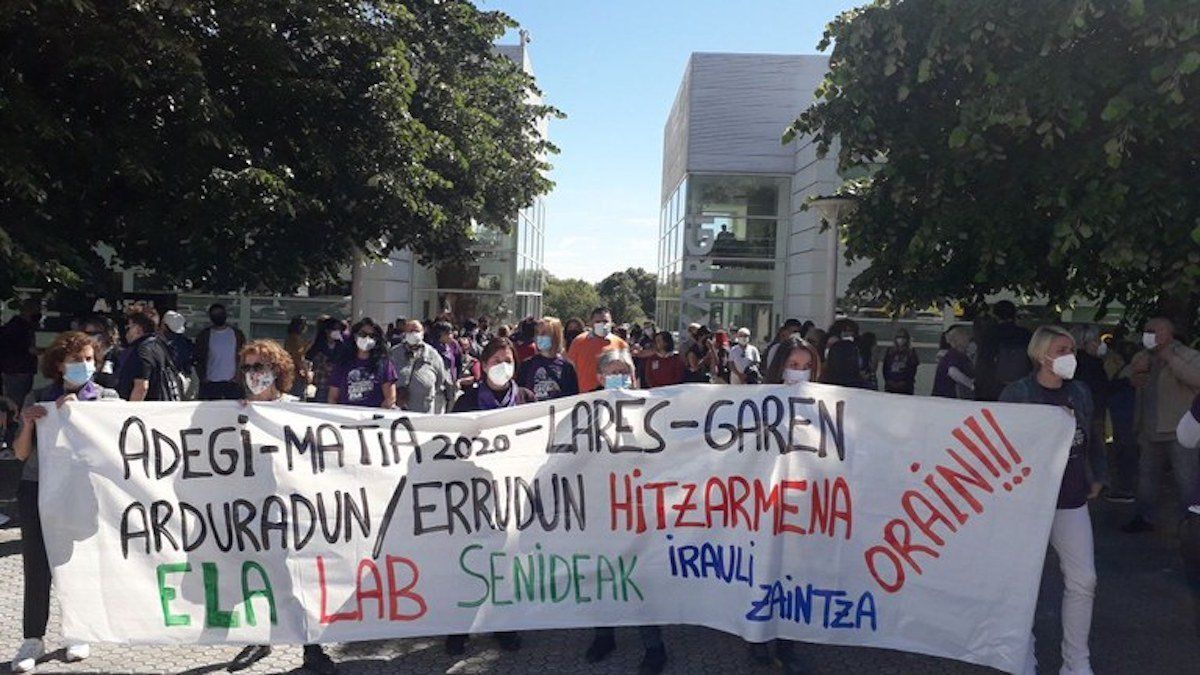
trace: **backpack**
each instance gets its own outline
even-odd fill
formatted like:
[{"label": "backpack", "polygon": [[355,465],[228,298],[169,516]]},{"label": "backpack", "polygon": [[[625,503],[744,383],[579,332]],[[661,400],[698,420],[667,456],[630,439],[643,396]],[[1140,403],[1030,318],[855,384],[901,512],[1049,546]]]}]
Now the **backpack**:
[{"label": "backpack", "polygon": [[162,353],[162,373],[160,379],[158,397],[154,400],[163,401],[182,401],[188,385],[187,381],[177,368],[171,351],[163,340],[156,339],[152,341]]},{"label": "backpack", "polygon": [[1000,345],[995,358],[995,377],[1000,391],[1008,385],[1019,380],[1029,374],[1032,368],[1027,353],[1027,348],[1023,345],[1009,343]]}]

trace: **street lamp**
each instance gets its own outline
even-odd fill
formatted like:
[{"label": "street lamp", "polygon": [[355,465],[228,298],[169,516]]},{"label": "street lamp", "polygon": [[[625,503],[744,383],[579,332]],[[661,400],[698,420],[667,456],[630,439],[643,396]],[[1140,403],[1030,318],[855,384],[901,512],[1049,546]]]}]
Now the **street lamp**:
[{"label": "street lamp", "polygon": [[824,299],[826,312],[824,326],[831,326],[836,317],[839,230],[843,218],[853,212],[857,205],[857,200],[851,197],[839,196],[817,196],[808,203],[817,210],[821,219],[829,225],[829,241],[826,264],[827,274],[827,282]]}]

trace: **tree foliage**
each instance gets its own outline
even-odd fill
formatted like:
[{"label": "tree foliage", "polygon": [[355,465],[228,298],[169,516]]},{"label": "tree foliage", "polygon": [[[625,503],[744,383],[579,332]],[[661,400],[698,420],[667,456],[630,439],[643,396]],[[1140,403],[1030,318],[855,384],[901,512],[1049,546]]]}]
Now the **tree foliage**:
[{"label": "tree foliage", "polygon": [[543,291],[543,311],[545,315],[557,317],[564,322],[571,318],[581,318],[587,323],[590,319],[591,311],[602,304],[601,298],[594,285],[581,279],[560,279],[548,274]]},{"label": "tree foliage", "polygon": [[848,257],[869,259],[869,268],[853,282],[853,290],[901,308],[949,298],[973,303],[1001,289],[1062,303],[1078,297],[1125,304],[1136,314],[1183,305],[1195,308],[1200,284],[1200,171],[1200,13],[1194,0],[882,0],[840,16],[829,25],[819,49],[834,44],[829,73],[817,93],[818,100],[795,121],[787,136],[814,135],[821,154],[836,146],[842,175],[873,174],[844,186],[862,200],[843,231]]},{"label": "tree foliage", "polygon": [[154,269],[160,283],[210,290],[289,291],[299,285],[334,280],[358,252],[379,256],[394,248],[411,247],[423,261],[464,259],[474,222],[507,231],[516,211],[550,188],[545,158],[555,150],[538,131],[538,121],[558,112],[532,101],[536,83],[517,64],[493,50],[493,43],[516,23],[500,12],[483,12],[466,0],[296,0],[144,0],[136,3],[89,0],[27,0],[4,3],[0,13],[0,206],[0,296],[19,283],[48,286],[94,282],[107,265],[96,250],[112,252],[112,263]]},{"label": "tree foliage", "polygon": [[613,273],[597,284],[597,290],[603,302],[612,309],[615,319],[622,322],[639,322],[654,315],[657,283],[655,275],[639,267]]}]

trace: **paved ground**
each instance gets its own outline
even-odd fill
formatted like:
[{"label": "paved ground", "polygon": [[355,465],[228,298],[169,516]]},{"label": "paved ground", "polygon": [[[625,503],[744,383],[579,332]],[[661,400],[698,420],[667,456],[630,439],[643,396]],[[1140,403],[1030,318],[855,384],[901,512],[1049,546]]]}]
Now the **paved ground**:
[{"label": "paved ground", "polygon": [[[1099,675],[1134,673],[1195,675],[1200,669],[1200,646],[1192,606],[1183,578],[1173,532],[1127,536],[1116,531],[1133,507],[1100,503],[1093,506],[1100,583],[1092,635],[1093,665]],[[634,673],[641,654],[634,631],[618,630],[619,650],[604,664],[589,666],[580,658],[590,639],[589,631],[527,632],[523,651],[504,654],[486,637],[471,641],[465,659],[446,657],[437,639],[411,639],[332,646],[330,652],[345,673]],[[39,668],[38,673],[221,673],[238,648],[163,648],[93,645],[93,657],[76,665],[63,663],[57,616],[52,615],[47,647],[55,650]],[[945,660],[875,649],[814,646],[801,649],[812,673],[852,672],[905,675],[919,673],[980,674],[994,671]],[[757,673],[740,640],[721,633],[696,627],[670,627],[664,632],[670,656],[668,673]],[[0,529],[0,599],[0,673],[20,642],[22,577],[18,530],[12,524]],[[1058,621],[1061,581],[1052,556],[1047,566],[1037,617],[1038,656],[1045,673],[1056,673],[1061,662],[1057,652],[1061,633]],[[300,648],[284,647],[247,673],[300,672]],[[12,513],[11,505],[0,499],[0,510]]]}]

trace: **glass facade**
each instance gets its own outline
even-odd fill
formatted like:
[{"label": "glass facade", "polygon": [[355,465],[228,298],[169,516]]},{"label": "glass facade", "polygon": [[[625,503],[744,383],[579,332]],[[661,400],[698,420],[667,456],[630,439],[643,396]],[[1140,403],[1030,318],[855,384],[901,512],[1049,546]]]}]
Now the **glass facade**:
[{"label": "glass facade", "polygon": [[545,278],[544,261],[544,232],[545,210],[543,200],[538,200],[535,204],[519,212],[510,232],[504,233],[491,228],[477,227],[474,233],[475,241],[471,248],[473,260],[463,265],[440,265],[434,269],[414,269],[413,313],[419,317],[430,318],[448,309],[458,321],[487,316],[497,321],[508,322],[530,315],[540,315]]},{"label": "glass facade", "polygon": [[776,263],[786,257],[786,237],[790,207],[790,177],[774,176],[693,174],[686,177],[664,203],[660,215],[658,292],[655,318],[665,329],[678,330],[693,322],[716,328],[748,327],[756,337],[770,336],[782,311],[782,270]]}]

